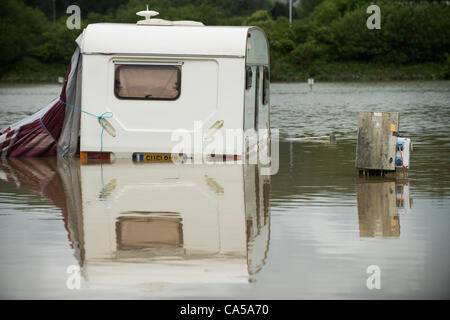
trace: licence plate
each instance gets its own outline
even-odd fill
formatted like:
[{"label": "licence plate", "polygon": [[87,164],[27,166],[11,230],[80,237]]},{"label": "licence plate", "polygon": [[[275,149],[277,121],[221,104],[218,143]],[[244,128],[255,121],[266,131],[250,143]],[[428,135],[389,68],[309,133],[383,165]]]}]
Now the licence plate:
[{"label": "licence plate", "polygon": [[178,162],[182,161],[183,157],[178,155],[166,154],[161,154],[141,153],[137,153],[133,154],[133,160],[137,162],[142,162],[146,163],[151,162]]}]

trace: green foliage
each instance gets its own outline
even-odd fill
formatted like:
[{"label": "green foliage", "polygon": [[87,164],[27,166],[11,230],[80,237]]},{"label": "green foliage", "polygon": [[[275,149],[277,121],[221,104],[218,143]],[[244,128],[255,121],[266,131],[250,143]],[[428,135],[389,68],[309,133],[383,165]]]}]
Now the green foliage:
[{"label": "green foliage", "polygon": [[382,16],[381,30],[370,30],[364,27],[367,17],[364,6],[347,13],[341,18],[332,22],[329,26],[328,32],[332,35],[330,42],[336,59],[342,61],[355,61],[380,62],[402,64],[420,63],[432,61],[443,61],[445,53],[449,52],[450,46],[450,6],[429,5],[416,7],[412,6],[403,6],[398,3],[384,3],[380,5]]},{"label": "green foliage", "polygon": [[[288,4],[284,4],[279,2],[276,2],[272,8],[271,11],[271,15],[273,19],[276,19],[283,16],[285,17],[289,17],[289,8]],[[293,8],[292,13],[292,15],[293,19],[297,19],[299,16],[298,11]]]},{"label": "green foliage", "polygon": [[229,18],[247,16],[258,10],[268,10],[272,8],[272,4],[270,0],[131,0],[119,7],[116,11],[116,21],[127,22],[136,22],[136,12],[145,9],[147,4],[153,10],[159,11],[161,17],[167,19],[181,19],[198,20],[211,25],[222,24],[224,18]]},{"label": "green foliage", "polygon": [[[267,0],[104,0],[98,1],[78,0],[82,13],[82,26],[92,23],[103,22],[135,23],[139,19],[135,12],[144,10],[147,4],[152,9],[160,12],[160,18],[172,20],[192,20],[201,21],[208,25],[249,25],[261,27],[267,34],[270,44],[272,77],[277,80],[301,79],[311,75],[324,79],[331,79],[337,74],[346,79],[345,74],[352,74],[356,79],[363,78],[378,79],[372,71],[377,69],[379,76],[389,78],[388,73],[394,78],[419,77],[421,72],[432,78],[450,78],[450,5],[416,2],[413,6],[403,1],[379,0],[374,2],[381,8],[381,30],[370,30],[365,26],[369,16],[365,9],[375,1],[365,0],[302,0],[294,15],[294,20],[291,28],[288,19],[288,6]],[[65,24],[67,17],[65,10],[71,0],[56,1],[57,22],[52,24],[52,8],[46,0],[3,0],[0,3],[0,69],[1,73],[20,74],[26,70],[33,72],[41,66],[57,65],[66,66],[76,46],[74,41],[81,30],[68,30]],[[365,70],[361,76],[359,70]],[[402,70],[397,73],[393,70]]]},{"label": "green foliage", "polygon": [[450,54],[446,54],[446,59],[440,71],[440,74],[443,79],[450,79]]},{"label": "green foliage", "polygon": [[206,3],[202,3],[201,5],[197,6],[190,5],[177,8],[169,8],[163,10],[164,17],[169,20],[189,20],[200,21],[208,25],[215,25],[220,24],[222,14],[217,8],[210,5]]},{"label": "green foliage", "polygon": [[318,5],[312,13],[311,13],[309,17],[312,22],[316,24],[328,24],[333,21],[339,18],[340,18],[341,14],[342,14],[338,9],[338,3],[335,1],[329,0],[325,0],[325,1]]},{"label": "green foliage", "polygon": [[298,8],[298,12],[300,17],[303,18],[308,17],[314,10],[316,6],[320,4],[324,0],[301,0],[300,4]]},{"label": "green foliage", "polygon": [[309,40],[297,46],[292,52],[290,56],[291,61],[296,64],[299,65],[307,66],[322,59],[326,56],[327,48],[324,44],[320,44],[313,40]]},{"label": "green foliage", "polygon": [[41,36],[43,41],[39,44],[30,49],[30,55],[42,62],[47,63],[67,63],[70,59],[76,47],[75,39],[79,36],[80,31],[67,29],[65,19],[60,19],[54,24],[49,25],[46,31]]},{"label": "green foliage", "polygon": [[236,16],[236,15],[240,16],[245,15],[245,16],[249,15],[258,10],[270,10],[272,7],[272,0],[209,0],[208,2],[217,7],[223,11],[227,17]]},{"label": "green foliage", "polygon": [[246,26],[247,25],[256,25],[261,27],[268,26],[272,23],[272,19],[270,15],[267,11],[263,10],[259,10],[255,12],[245,21]]},{"label": "green foliage", "polygon": [[41,42],[41,35],[48,27],[47,21],[43,13],[36,9],[26,6],[22,0],[3,0],[0,3],[0,59],[1,69],[6,64],[13,63],[30,53],[30,49]]}]

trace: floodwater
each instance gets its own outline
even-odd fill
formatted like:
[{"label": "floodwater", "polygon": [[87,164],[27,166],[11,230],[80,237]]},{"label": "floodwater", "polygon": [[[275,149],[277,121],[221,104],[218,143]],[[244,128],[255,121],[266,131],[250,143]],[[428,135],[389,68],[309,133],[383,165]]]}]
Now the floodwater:
[{"label": "floodwater", "polygon": [[[257,167],[240,165],[184,166],[157,164],[135,165],[128,161],[118,161],[111,165],[81,165],[76,161],[58,163],[53,159],[16,159],[2,162],[0,166],[0,298],[78,299],[82,298],[149,299],[450,299],[450,125],[450,82],[384,82],[380,83],[317,83],[311,92],[306,84],[273,84],[271,88],[271,127],[280,129],[279,173],[271,177],[261,176]],[[412,139],[414,146],[408,177],[368,179],[360,179],[354,169],[357,116],[360,110],[400,112],[400,133]],[[0,89],[0,127],[4,127],[38,110],[59,93],[58,85],[2,85]],[[308,142],[289,142],[288,137],[319,136],[336,134],[336,143]],[[377,274],[381,288],[370,290],[367,285]]]}]

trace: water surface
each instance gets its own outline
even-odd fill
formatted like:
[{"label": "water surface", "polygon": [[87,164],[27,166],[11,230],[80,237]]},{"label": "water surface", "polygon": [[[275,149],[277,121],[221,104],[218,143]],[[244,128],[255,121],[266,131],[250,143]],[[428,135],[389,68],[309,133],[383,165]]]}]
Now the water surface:
[{"label": "water surface", "polygon": [[[311,92],[307,84],[273,84],[271,90],[271,127],[280,129],[280,169],[277,175],[268,178],[259,175],[258,167],[238,165],[203,167],[137,166],[123,160],[111,165],[80,166],[79,162],[59,163],[50,159],[21,159],[3,162],[0,168],[0,298],[67,298],[194,299],[198,298],[251,299],[408,299],[412,298],[441,299],[450,297],[450,255],[449,251],[450,203],[450,82],[384,82],[380,83],[317,83]],[[414,145],[408,177],[394,179],[360,179],[354,169],[357,115],[360,110],[393,111],[400,112],[400,133],[412,139]],[[38,110],[58,94],[59,85],[9,85],[0,87],[0,127],[4,127]],[[286,138],[332,134],[336,134],[336,144],[288,142]],[[381,290],[368,290],[366,268],[375,264],[381,269]],[[70,265],[81,266],[81,290],[68,290],[66,283],[69,275],[66,271]]]}]

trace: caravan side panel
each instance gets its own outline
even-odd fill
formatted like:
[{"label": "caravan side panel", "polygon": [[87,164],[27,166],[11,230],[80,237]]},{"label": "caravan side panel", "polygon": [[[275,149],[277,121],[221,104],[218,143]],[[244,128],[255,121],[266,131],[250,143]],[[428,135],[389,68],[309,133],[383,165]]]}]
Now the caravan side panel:
[{"label": "caravan side panel", "polygon": [[[101,144],[105,152],[113,152],[120,157],[126,157],[135,152],[170,153],[180,144],[180,140],[190,136],[190,150],[182,150],[187,154],[194,154],[194,126],[200,124],[202,128],[201,136],[217,121],[224,120],[224,125],[221,131],[224,137],[227,129],[242,129],[242,119],[244,75],[241,71],[244,65],[244,58],[205,58],[185,57],[175,58],[92,55],[85,55],[83,74],[83,109],[95,115],[100,115],[106,112],[113,112],[113,117],[109,121],[116,130],[116,138],[105,133],[101,135],[102,129],[95,117],[83,114],[81,126],[81,151],[100,151]],[[115,67],[118,63],[149,64],[153,63],[166,64],[179,64],[181,69],[181,86],[179,98],[171,100],[120,99],[114,91],[116,79]],[[242,150],[235,151],[236,150],[222,150],[231,154],[241,154]]]}]

